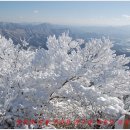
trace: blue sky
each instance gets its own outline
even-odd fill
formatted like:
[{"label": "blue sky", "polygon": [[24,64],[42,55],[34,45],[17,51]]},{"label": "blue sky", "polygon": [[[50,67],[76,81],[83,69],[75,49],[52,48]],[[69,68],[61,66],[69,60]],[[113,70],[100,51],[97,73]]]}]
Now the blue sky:
[{"label": "blue sky", "polygon": [[72,2],[68,1],[65,2],[61,1],[55,2],[47,1],[49,2],[42,1],[38,2],[34,1],[30,2],[25,1],[9,2],[3,1],[5,2],[0,1],[0,21],[9,22],[47,22],[57,24],[81,25],[100,25],[104,26],[109,25],[115,26],[120,25],[129,25],[130,23],[130,1],[126,2],[103,2],[98,2],[90,1],[92,2],[87,1],[81,2]]}]

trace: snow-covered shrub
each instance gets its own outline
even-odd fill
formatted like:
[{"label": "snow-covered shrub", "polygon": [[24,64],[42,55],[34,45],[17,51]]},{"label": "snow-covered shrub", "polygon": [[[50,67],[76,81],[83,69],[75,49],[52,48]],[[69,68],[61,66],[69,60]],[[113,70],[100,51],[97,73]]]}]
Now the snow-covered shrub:
[{"label": "snow-covered shrub", "polygon": [[[124,106],[124,102],[123,98],[126,93],[130,92],[130,72],[126,64],[130,62],[130,58],[123,56],[125,55],[116,56],[115,51],[111,50],[112,46],[113,46],[110,40],[105,38],[99,39],[94,39],[86,43],[82,40],[72,40],[72,38],[68,36],[69,35],[64,33],[57,38],[54,36],[49,36],[47,43],[48,50],[41,49],[31,50],[28,46],[27,49],[23,49],[22,46],[13,44],[12,40],[6,40],[3,36],[0,40],[0,93],[1,97],[0,102],[1,106],[1,111],[6,114],[4,115],[7,119],[8,116],[15,121],[18,119],[34,119],[38,121],[39,117],[37,113],[44,113],[40,118],[48,119],[48,118],[52,119],[58,116],[57,118],[72,119],[81,118],[85,115],[89,113],[96,119],[100,116],[103,118],[107,115],[117,118],[125,112]],[[42,126],[27,126],[30,128],[38,128]],[[80,48],[82,44],[86,44],[84,48]],[[24,44],[25,48],[28,44]],[[101,115],[98,113],[102,113]],[[4,120],[3,123],[4,126]]]}]

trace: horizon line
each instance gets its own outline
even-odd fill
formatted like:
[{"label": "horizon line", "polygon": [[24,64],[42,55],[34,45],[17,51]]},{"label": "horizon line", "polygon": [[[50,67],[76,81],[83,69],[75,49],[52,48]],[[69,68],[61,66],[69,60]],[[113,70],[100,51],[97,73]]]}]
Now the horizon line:
[{"label": "horizon line", "polygon": [[19,24],[33,24],[31,25],[36,24],[38,25],[43,24],[48,24],[53,25],[66,26],[72,26],[76,27],[74,26],[81,27],[89,27],[87,26],[92,27],[119,27],[130,26],[130,24],[122,25],[95,25],[97,24],[93,25],[95,24],[91,25],[93,24],[89,25],[91,24],[86,25],[82,24],[84,25],[76,24],[66,24],[58,23],[44,22],[22,22],[8,21],[0,21],[0,23],[6,23]]}]

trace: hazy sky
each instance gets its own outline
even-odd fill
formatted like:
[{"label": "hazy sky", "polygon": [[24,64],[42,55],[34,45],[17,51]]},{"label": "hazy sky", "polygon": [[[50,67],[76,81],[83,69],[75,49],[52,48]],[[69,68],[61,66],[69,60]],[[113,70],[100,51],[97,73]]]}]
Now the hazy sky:
[{"label": "hazy sky", "polygon": [[128,2],[91,2],[87,1],[81,2],[62,2],[64,1],[54,2],[49,1],[47,2],[43,1],[39,2],[8,2],[4,2],[0,1],[0,21],[11,22],[46,22],[58,24],[62,24],[81,25],[126,25],[130,24],[130,1]]}]

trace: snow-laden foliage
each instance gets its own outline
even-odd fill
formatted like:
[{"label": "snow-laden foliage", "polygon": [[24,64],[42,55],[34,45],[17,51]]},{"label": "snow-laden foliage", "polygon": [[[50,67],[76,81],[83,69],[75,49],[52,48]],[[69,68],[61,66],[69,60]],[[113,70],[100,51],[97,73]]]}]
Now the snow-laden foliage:
[{"label": "snow-laden foliage", "polygon": [[[89,113],[95,115],[98,113],[106,114],[117,118],[125,112],[125,108],[130,109],[123,104],[126,102],[128,107],[130,104],[127,98],[123,97],[129,97],[130,93],[130,73],[129,68],[125,65],[129,63],[130,59],[124,55],[116,56],[115,52],[111,49],[113,45],[110,40],[105,38],[99,39],[94,39],[88,42],[87,43],[80,39],[74,40],[66,34],[64,33],[57,38],[54,36],[50,36],[47,41],[48,50],[41,49],[33,50],[26,46],[29,45],[24,41],[23,47],[19,45],[14,45],[11,39],[7,40],[3,37],[1,37],[0,42],[0,94],[1,98],[0,101],[0,105],[2,113],[5,113],[2,122],[5,126],[5,120],[10,117],[14,122],[18,119],[39,119],[39,115],[35,113],[45,112],[40,118],[52,118],[56,116],[61,117],[66,119],[70,118],[70,119],[74,120],[77,116],[81,118],[85,115]],[[39,126],[29,126],[29,128],[39,128]],[[86,44],[84,48],[81,47],[82,44]],[[16,127],[15,122],[12,127]]]}]

